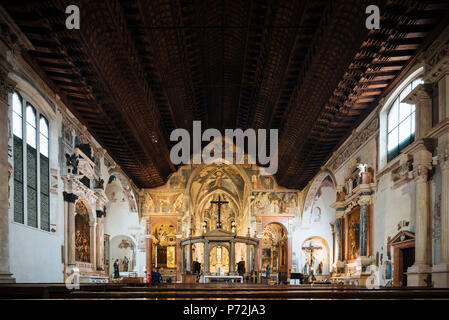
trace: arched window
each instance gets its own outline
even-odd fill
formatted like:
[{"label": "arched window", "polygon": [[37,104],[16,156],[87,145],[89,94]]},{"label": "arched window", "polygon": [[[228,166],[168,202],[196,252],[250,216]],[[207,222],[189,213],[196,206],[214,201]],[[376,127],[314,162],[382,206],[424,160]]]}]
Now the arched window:
[{"label": "arched window", "polygon": [[387,160],[390,161],[400,154],[401,150],[402,150],[414,141],[415,129],[415,105],[413,105],[401,102],[415,87],[424,81],[420,78],[410,82],[397,97],[394,101],[388,113],[387,128],[388,128],[387,139],[387,147],[388,149]]},{"label": "arched window", "polygon": [[14,221],[20,223],[30,226],[44,230],[50,231],[49,188],[49,127],[48,120],[30,102],[25,100],[18,92],[14,92],[12,102],[12,129],[13,133],[14,183]]}]

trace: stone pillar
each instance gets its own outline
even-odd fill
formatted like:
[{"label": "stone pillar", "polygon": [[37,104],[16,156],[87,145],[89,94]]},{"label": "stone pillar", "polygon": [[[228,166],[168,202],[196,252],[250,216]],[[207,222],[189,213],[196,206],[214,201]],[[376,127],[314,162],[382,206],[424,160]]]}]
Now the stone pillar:
[{"label": "stone pillar", "polygon": [[147,273],[151,274],[152,270],[152,239],[151,235],[146,235],[146,269]]},{"label": "stone pillar", "polygon": [[9,64],[0,57],[1,62],[0,65],[0,177],[1,181],[0,186],[0,283],[10,283],[15,282],[15,279],[10,271],[9,250],[9,194],[8,190],[9,184],[8,143],[9,135],[9,102],[8,104],[9,94],[14,91],[15,83],[8,78],[8,73],[10,69]]},{"label": "stone pillar", "polygon": [[97,257],[96,261],[97,269],[101,271],[104,270],[104,218],[100,217],[97,217],[97,224],[96,245],[96,249]]},{"label": "stone pillar", "polygon": [[229,271],[230,275],[234,275],[235,273],[235,243],[236,242],[232,241],[230,243],[230,251],[229,255],[230,255],[229,263],[230,263],[229,267]]},{"label": "stone pillar", "polygon": [[184,245],[182,245],[181,248],[181,274],[185,274],[186,271],[185,268],[184,251],[185,253]]},{"label": "stone pillar", "polygon": [[292,263],[292,235],[289,235],[288,238],[287,253],[286,251],[287,257],[286,255],[287,276],[287,280],[289,283],[291,273]]},{"label": "stone pillar", "polygon": [[192,244],[189,240],[187,247],[187,254],[186,271],[191,272],[192,270]]},{"label": "stone pillar", "polygon": [[258,246],[256,251],[255,249],[255,256],[256,270],[258,274],[258,281],[260,284],[261,278],[261,272],[260,274],[261,268],[262,250],[262,235],[258,235],[259,239],[258,240]]},{"label": "stone pillar", "polygon": [[205,275],[209,275],[209,241],[205,240],[204,243],[204,251],[203,256],[204,254],[203,263],[203,274]]},{"label": "stone pillar", "polygon": [[[440,163],[442,179],[441,200],[440,233],[440,262],[432,267],[432,279],[435,287],[442,288],[449,288],[449,195],[449,148],[446,149],[441,157]],[[449,141],[449,133],[445,140],[447,144]]]},{"label": "stone pillar", "polygon": [[448,38],[449,30],[447,27],[440,36],[445,41],[436,42],[437,46],[430,52],[425,61],[426,73],[424,79],[426,83],[438,83],[438,108],[439,122],[442,128],[442,132],[438,139],[439,162],[441,169],[442,180],[441,201],[440,238],[440,261],[432,269],[432,280],[434,287],[449,288],[449,186],[449,93],[449,56],[448,51],[449,45]]},{"label": "stone pillar", "polygon": [[429,223],[430,219],[429,200],[428,172],[432,169],[431,166],[432,155],[425,146],[423,140],[416,142],[413,146],[410,151],[413,155],[414,159],[414,164],[413,162],[415,181],[415,212],[416,216],[415,225],[415,263],[407,271],[407,280],[408,286],[427,286],[425,281],[430,273],[431,256],[430,243],[430,227]]},{"label": "stone pillar", "polygon": [[96,235],[96,231],[97,223],[95,220],[91,220],[89,221],[90,233],[90,261],[92,265],[92,270],[95,271],[96,271],[96,241],[97,243]]},{"label": "stone pillar", "polygon": [[246,273],[247,275],[251,274],[251,248],[250,244],[247,243],[246,246]]},{"label": "stone pillar", "polygon": [[177,236],[176,234],[176,258],[177,272],[176,270],[177,276],[177,281],[180,282],[182,281],[181,274],[182,276],[182,252],[180,243],[182,235],[178,234]]},{"label": "stone pillar", "polygon": [[432,107],[431,86],[428,84],[420,84],[411,92],[402,101],[410,104],[414,104],[416,109],[416,127],[415,138],[418,142],[418,140],[424,138],[432,127]]},{"label": "stone pillar", "polygon": [[67,265],[71,265],[71,266],[75,265],[75,203],[79,197],[72,193],[63,192],[63,196],[64,200],[67,204],[67,250],[66,248],[67,254]]}]

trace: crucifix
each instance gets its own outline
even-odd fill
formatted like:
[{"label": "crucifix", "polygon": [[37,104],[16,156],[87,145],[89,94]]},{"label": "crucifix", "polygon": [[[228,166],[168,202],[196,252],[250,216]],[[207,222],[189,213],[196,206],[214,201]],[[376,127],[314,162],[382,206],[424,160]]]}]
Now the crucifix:
[{"label": "crucifix", "polygon": [[211,204],[217,204],[218,206],[218,214],[217,229],[221,229],[222,228],[221,221],[221,205],[229,203],[228,201],[221,201],[221,195],[219,195],[218,200],[219,201],[211,201]]},{"label": "crucifix", "polygon": [[323,248],[320,246],[313,246],[311,242],[309,242],[309,246],[306,246],[302,247],[303,250],[310,254],[309,265],[309,274],[312,274],[313,270],[313,266],[314,262],[313,252],[316,250],[320,250]]}]

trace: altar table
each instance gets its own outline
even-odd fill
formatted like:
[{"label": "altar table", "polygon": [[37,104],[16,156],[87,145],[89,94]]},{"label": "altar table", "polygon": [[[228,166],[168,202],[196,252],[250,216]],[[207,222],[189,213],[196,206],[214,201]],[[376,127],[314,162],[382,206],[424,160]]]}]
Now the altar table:
[{"label": "altar table", "polygon": [[203,277],[203,283],[206,283],[207,281],[207,279],[225,279],[223,280],[232,279],[239,279],[241,284],[242,282],[243,284],[243,276],[234,275],[236,276],[229,275],[227,276],[211,275],[207,275]]}]

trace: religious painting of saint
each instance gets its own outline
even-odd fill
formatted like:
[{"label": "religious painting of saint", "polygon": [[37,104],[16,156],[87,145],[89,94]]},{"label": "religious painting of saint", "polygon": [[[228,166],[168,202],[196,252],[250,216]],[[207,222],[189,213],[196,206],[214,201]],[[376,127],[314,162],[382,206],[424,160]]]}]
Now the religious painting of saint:
[{"label": "religious painting of saint", "polygon": [[355,210],[348,215],[348,249],[347,256],[348,260],[354,260],[358,258],[360,254],[360,210]]},{"label": "religious painting of saint", "polygon": [[90,233],[87,215],[77,214],[75,217],[75,257],[76,261],[83,262],[90,262]]}]

